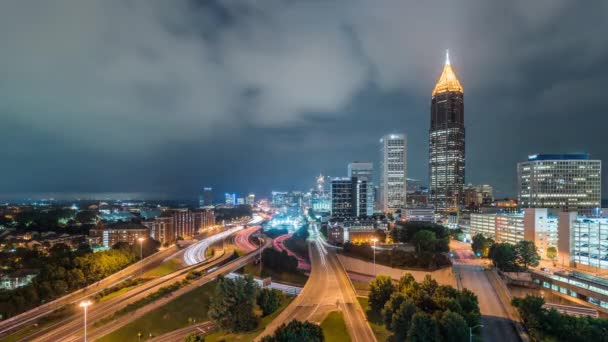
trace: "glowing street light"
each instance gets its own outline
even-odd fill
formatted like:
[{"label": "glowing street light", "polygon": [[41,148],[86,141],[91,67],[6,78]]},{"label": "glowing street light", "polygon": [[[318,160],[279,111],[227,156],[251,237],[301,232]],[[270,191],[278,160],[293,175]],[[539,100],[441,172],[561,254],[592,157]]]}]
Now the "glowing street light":
[{"label": "glowing street light", "polygon": [[140,245],[140,264],[141,262],[140,269],[140,274],[143,274],[143,241],[146,239],[142,237],[140,237],[137,239]]},{"label": "glowing street light", "polygon": [[88,306],[92,305],[92,302],[87,300],[85,301],[83,301],[78,305],[84,309],[84,342],[88,341],[87,340],[87,310]]},{"label": "glowing street light", "polygon": [[375,246],[378,241],[379,240],[375,237],[373,237],[369,240],[371,241],[373,245],[372,250],[373,248],[373,257],[374,271],[373,273],[375,278],[376,276],[376,271],[375,250]]},{"label": "glowing street light", "polygon": [[470,336],[470,340],[468,341],[472,342],[473,340],[473,329],[478,328],[476,327],[482,328],[485,326],[483,325],[476,325],[478,326],[470,327],[469,326]]}]

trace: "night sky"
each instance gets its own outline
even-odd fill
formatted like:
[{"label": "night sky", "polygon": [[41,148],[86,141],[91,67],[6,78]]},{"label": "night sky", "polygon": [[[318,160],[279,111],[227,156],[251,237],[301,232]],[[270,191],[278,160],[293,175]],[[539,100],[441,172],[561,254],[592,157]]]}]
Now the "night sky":
[{"label": "night sky", "polygon": [[[608,1],[524,0],[408,1],[350,0],[346,1],[146,0],[4,0],[0,2],[0,141],[2,148],[0,198],[36,193],[135,192],[158,196],[193,197],[202,186],[213,186],[218,194],[225,191],[267,193],[273,190],[309,189],[318,173],[344,177],[349,160],[372,160],[377,168],[380,136],[392,132],[408,133],[408,177],[427,180],[429,114],[431,90],[443,66],[445,49],[449,49],[451,62],[464,88],[467,154],[466,182],[493,184],[497,196],[516,196],[516,163],[535,153],[589,152],[593,157],[608,162],[607,130],[608,126]],[[606,198],[608,187],[604,171],[603,193]]]}]

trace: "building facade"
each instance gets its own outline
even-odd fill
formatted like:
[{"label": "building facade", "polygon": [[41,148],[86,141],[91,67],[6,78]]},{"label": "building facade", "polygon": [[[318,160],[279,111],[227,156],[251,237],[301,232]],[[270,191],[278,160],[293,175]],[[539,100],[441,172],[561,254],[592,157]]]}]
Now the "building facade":
[{"label": "building facade", "polygon": [[375,199],[374,194],[373,171],[373,163],[367,162],[356,161],[348,164],[348,178],[356,177],[359,181],[366,181],[367,187],[365,190],[367,198],[366,199],[366,205],[364,215],[372,216],[374,212],[374,205]]},{"label": "building facade", "polygon": [[407,191],[407,164],[406,159],[407,143],[405,134],[390,134],[380,138],[380,150],[381,154],[380,159],[380,209],[384,212],[394,212],[404,207],[407,201],[406,197]]},{"label": "building facade", "polygon": [[336,217],[357,217],[367,215],[368,205],[368,190],[369,188],[366,181],[360,180],[356,177],[336,177],[331,180],[331,216]]},{"label": "building facade", "polygon": [[463,88],[450,65],[449,56],[446,56],[446,63],[432,93],[431,106],[431,114],[429,138],[429,164],[430,178],[429,201],[438,211],[456,211],[463,200],[463,187],[465,180],[465,137]]},{"label": "building facade", "polygon": [[559,231],[558,262],[566,266],[575,267],[590,271],[608,270],[608,218],[590,218],[582,216],[578,216],[576,212],[561,212],[559,219]]},{"label": "building facade", "polygon": [[405,208],[402,212],[402,219],[405,221],[411,221],[426,222],[435,223],[435,212],[434,208],[430,207],[417,207],[415,208]]},{"label": "building facade", "polygon": [[202,207],[209,206],[213,205],[213,189],[210,187],[204,187],[202,192],[200,196],[199,197],[199,207]]},{"label": "building facade", "polygon": [[236,193],[225,193],[225,197],[224,195],[225,201],[225,205],[229,206],[233,206],[237,205],[237,198]]},{"label": "building facade", "polygon": [[117,222],[119,223],[105,224],[101,224],[89,230],[89,240],[90,244],[102,245],[107,248],[110,248],[119,242],[125,242],[131,244],[136,243],[139,238],[145,238],[149,237],[149,229],[145,226],[140,224],[128,222]]},{"label": "building facade", "polygon": [[524,212],[510,213],[471,213],[469,233],[471,237],[477,234],[481,234],[494,240],[499,243],[505,243],[516,244],[520,241],[525,240],[534,242],[541,257],[546,258],[546,249],[549,247],[558,247],[558,217],[551,215],[547,209],[541,208],[526,209]]},{"label": "building facade", "polygon": [[555,208],[565,211],[573,211],[590,216],[599,216],[601,205],[601,160],[591,160],[588,154],[538,154],[529,156],[528,161],[518,163],[518,187],[519,205],[523,208]]}]

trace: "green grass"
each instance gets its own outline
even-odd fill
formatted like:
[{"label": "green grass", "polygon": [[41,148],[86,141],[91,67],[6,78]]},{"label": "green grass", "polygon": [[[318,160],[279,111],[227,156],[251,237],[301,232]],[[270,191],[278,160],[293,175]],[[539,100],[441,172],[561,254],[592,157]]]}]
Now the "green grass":
[{"label": "green grass", "polygon": [[150,333],[154,336],[159,336],[163,334],[186,326],[190,324],[189,320],[193,319],[197,322],[203,322],[208,320],[207,314],[210,298],[214,293],[216,282],[214,281],[197,288],[173,300],[161,307],[149,312],[130,323],[111,333],[98,340],[102,342],[121,341],[138,341],[137,334],[141,331],[143,335],[142,340],[147,339]]},{"label": "green grass", "polygon": [[176,258],[172,258],[162,263],[158,266],[144,273],[142,277],[161,277],[168,274],[183,268],[183,266],[180,261]]},{"label": "green grass", "polygon": [[64,306],[64,307],[59,309],[52,313],[38,320],[36,326],[32,325],[26,327],[15,332],[0,339],[0,342],[14,342],[22,340],[46,327],[50,326],[59,322],[59,321],[72,314],[74,309],[73,307]]},{"label": "green grass", "polygon": [[132,286],[123,288],[119,290],[113,292],[99,299],[99,302],[103,302],[111,299],[125,293],[134,288],[138,286],[140,284]]},{"label": "green grass", "polygon": [[243,342],[247,341],[253,341],[258,335],[262,333],[266,326],[274,320],[291,302],[295,298],[290,296],[286,296],[283,300],[280,307],[273,313],[261,319],[258,328],[250,332],[244,333],[231,333],[223,331],[218,331],[211,334],[205,336],[205,342],[218,342],[222,341],[229,342],[234,342],[239,341]]},{"label": "green grass", "polygon": [[368,297],[357,297],[358,301],[366,315],[369,324],[378,342],[385,342],[392,335],[390,331],[387,330],[383,322],[381,315],[375,313],[370,310],[369,306]]},{"label": "green grass", "polygon": [[249,263],[239,270],[240,271],[261,278],[271,277],[272,281],[281,282],[302,286],[303,286],[309,278],[301,272],[294,273],[286,272],[278,272],[262,265],[262,270],[260,273],[260,265],[258,264]]},{"label": "green grass", "polygon": [[346,342],[351,341],[351,339],[348,333],[342,312],[338,311],[333,311],[325,318],[321,324],[321,326],[326,341],[342,341]]}]

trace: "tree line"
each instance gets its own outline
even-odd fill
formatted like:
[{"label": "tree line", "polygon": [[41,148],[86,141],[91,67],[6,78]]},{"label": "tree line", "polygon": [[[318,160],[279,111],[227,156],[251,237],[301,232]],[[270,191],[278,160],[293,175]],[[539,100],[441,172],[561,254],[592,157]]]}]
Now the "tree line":
[{"label": "tree line", "polygon": [[[4,318],[12,316],[96,282],[122,269],[139,258],[139,246],[134,246],[124,243],[115,244],[112,249],[93,253],[88,245],[83,245],[75,250],[64,244],[56,244],[46,251],[19,248],[13,253],[4,251],[1,255],[2,264],[8,264],[12,271],[20,269],[35,269],[39,272],[30,284],[13,290],[0,290],[0,313]],[[158,243],[149,239],[144,244],[144,256],[153,253],[158,248]]]},{"label": "tree line", "polygon": [[535,267],[539,265],[540,257],[534,242],[532,241],[521,240],[515,245],[507,243],[495,243],[493,239],[488,238],[481,234],[476,234],[472,240],[472,248],[476,255],[482,257],[488,257],[492,260],[494,265],[499,269],[506,272],[514,272],[526,270],[530,267]]},{"label": "tree line", "polygon": [[411,274],[407,273],[395,284],[389,276],[379,276],[370,282],[369,302],[372,313],[381,316],[387,329],[391,331],[395,341],[465,341],[469,335],[469,327],[479,325],[480,313],[477,296],[467,289],[460,291],[450,286],[440,285],[428,275],[421,282],[417,282]]},{"label": "tree line", "polygon": [[563,314],[553,309],[544,308],[545,301],[542,297],[534,296],[527,296],[524,298],[513,298],[512,303],[517,309],[523,321],[527,328],[529,336],[532,341],[568,341],[577,342],[608,341],[608,320],[589,317],[579,317]]}]

